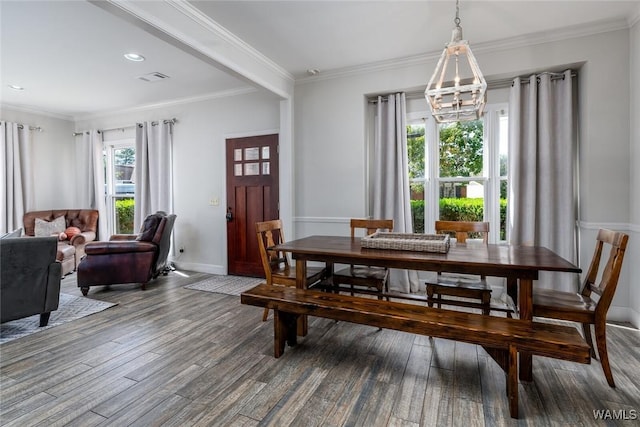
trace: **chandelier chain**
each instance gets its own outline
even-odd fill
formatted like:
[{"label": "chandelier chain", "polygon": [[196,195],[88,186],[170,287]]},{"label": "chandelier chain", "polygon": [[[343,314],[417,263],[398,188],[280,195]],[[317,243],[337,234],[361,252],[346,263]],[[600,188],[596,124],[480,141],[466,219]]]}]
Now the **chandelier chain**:
[{"label": "chandelier chain", "polygon": [[459,0],[456,0],[456,16],[454,20],[456,27],[459,27],[461,21],[459,17]]}]

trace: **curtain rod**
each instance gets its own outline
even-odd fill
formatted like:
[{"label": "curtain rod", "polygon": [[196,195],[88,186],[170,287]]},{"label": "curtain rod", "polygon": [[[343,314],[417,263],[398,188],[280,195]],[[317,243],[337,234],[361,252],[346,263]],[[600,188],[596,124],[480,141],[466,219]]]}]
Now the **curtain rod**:
[{"label": "curtain rod", "polygon": [[[513,85],[515,78],[509,78],[505,79],[497,80],[487,82],[487,89],[497,89],[510,87]],[[406,99],[419,99],[424,98],[424,91],[409,91],[405,93]],[[538,81],[540,76],[545,75],[551,75],[552,80],[564,79],[564,73],[552,72],[543,72],[536,74]],[[368,99],[368,103],[376,105],[378,96],[382,96],[382,101],[385,102],[390,94],[385,94],[383,95],[377,95]],[[525,76],[520,76],[521,80],[521,84],[529,84],[529,79]],[[576,78],[577,73],[573,70],[571,76]]]},{"label": "curtain rod", "polygon": [[[138,126],[136,127],[141,127],[144,125],[141,123],[136,123],[136,124],[128,126],[99,130],[96,132],[101,133],[111,131],[115,131],[119,130],[123,132],[126,129],[132,128]],[[171,118],[173,119],[167,119],[162,122],[165,124],[174,124],[178,122],[179,121],[175,118]],[[88,131],[83,131],[85,132],[75,132],[74,131],[73,136],[79,136]],[[158,121],[155,121],[150,123],[152,124],[150,125],[154,126],[158,125]]]},{"label": "curtain rod", "polygon": [[[32,131],[44,132],[43,131],[43,129],[39,126],[27,126],[28,129]],[[18,124],[18,129],[22,129],[21,130],[25,128],[25,125],[21,124]]]}]

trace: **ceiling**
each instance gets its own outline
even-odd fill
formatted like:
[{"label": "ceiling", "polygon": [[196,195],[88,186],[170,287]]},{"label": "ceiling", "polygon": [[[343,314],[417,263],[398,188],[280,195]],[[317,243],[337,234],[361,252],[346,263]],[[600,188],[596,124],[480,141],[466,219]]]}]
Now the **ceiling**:
[{"label": "ceiling", "polygon": [[[83,1],[0,1],[0,61],[1,102],[9,106],[75,118],[108,112],[252,90],[253,85],[192,54],[178,44],[156,37],[134,20],[125,20],[92,3]],[[295,1],[189,1],[192,5],[284,69],[296,79],[308,78],[307,69],[318,69],[320,75],[386,61],[437,54],[450,38],[455,10],[455,1],[321,1],[299,0]],[[616,1],[498,1],[462,0],[460,7],[461,26],[472,47],[484,48],[511,40],[550,34],[574,34],[626,26],[637,21],[640,11],[640,0]],[[145,82],[136,77],[158,71],[170,78],[155,82]],[[131,51],[145,55],[145,62],[129,62],[122,55]],[[18,91],[8,88],[9,84],[23,86],[24,90]]]}]

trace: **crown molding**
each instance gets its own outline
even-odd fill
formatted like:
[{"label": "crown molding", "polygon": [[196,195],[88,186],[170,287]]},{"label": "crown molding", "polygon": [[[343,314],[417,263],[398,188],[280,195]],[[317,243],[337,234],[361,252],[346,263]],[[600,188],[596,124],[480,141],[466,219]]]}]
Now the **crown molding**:
[{"label": "crown molding", "polygon": [[10,110],[49,117],[56,119],[68,121],[73,122],[75,118],[71,115],[67,115],[53,112],[33,107],[19,105],[13,104],[2,103],[0,106],[0,111],[4,109],[8,109]]},{"label": "crown molding", "polygon": [[[547,31],[518,36],[503,40],[480,43],[471,43],[474,53],[487,53],[510,49],[519,48],[582,37],[626,29],[630,29],[632,20],[637,22],[640,17],[640,8],[634,19],[618,19],[571,26],[552,31]],[[424,65],[435,61],[441,56],[441,50],[434,52],[429,52],[412,56],[381,61],[360,65],[329,70],[315,76],[304,77],[296,80],[297,85],[367,73]]]},{"label": "crown molding", "polygon": [[156,103],[145,104],[122,109],[110,110],[101,111],[101,112],[85,114],[76,116],[73,119],[77,121],[102,118],[124,113],[131,113],[170,107],[180,105],[188,104],[222,98],[238,96],[258,92],[258,89],[251,87],[244,87],[195,96],[175,99]]}]

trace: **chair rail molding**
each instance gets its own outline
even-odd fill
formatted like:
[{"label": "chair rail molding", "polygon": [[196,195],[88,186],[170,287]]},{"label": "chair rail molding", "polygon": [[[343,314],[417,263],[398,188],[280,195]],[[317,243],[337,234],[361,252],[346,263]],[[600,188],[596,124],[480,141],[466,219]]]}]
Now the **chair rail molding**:
[{"label": "chair rail molding", "polygon": [[578,225],[580,229],[588,230],[609,229],[621,231],[640,232],[640,224],[622,223],[595,222],[579,221]]},{"label": "chair rail molding", "polygon": [[293,220],[296,223],[340,223],[349,224],[351,217],[294,217]]}]

